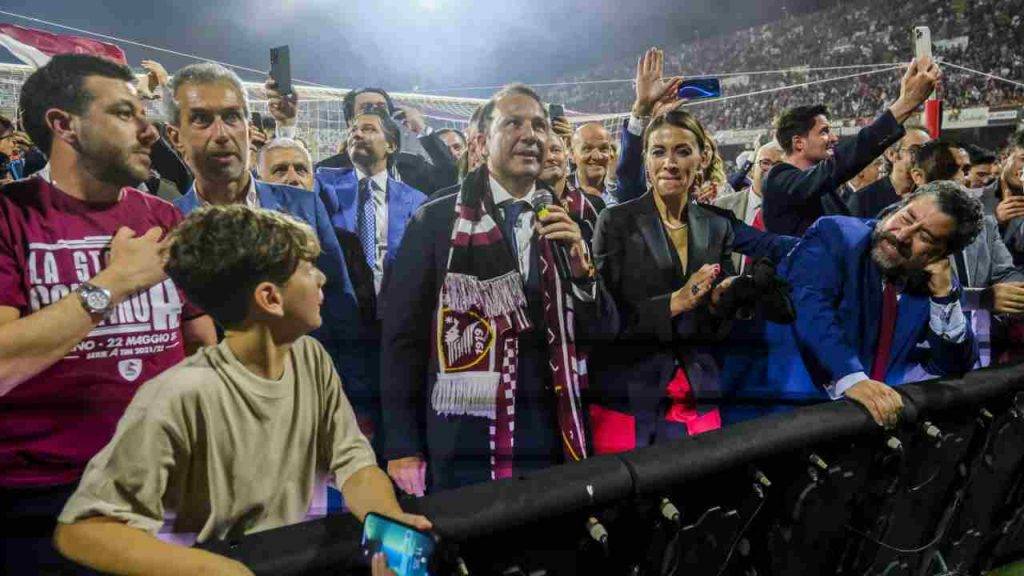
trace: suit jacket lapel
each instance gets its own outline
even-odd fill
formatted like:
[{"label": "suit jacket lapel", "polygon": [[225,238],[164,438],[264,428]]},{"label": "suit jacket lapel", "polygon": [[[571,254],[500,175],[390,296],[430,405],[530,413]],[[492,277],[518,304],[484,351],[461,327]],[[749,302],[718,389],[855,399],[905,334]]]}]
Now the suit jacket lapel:
[{"label": "suit jacket lapel", "polygon": [[338,210],[332,217],[332,222],[335,228],[340,228],[352,233],[358,233],[357,226],[357,214],[359,209],[358,178],[354,169],[344,175],[333,192],[336,196]]},{"label": "suit jacket lapel", "polygon": [[739,216],[742,221],[750,207],[751,202],[753,205],[753,209],[756,210],[760,209],[762,205],[762,198],[756,194],[749,190],[745,195],[746,199],[744,203],[744,209],[743,216]]},{"label": "suit jacket lapel", "polygon": [[651,253],[657,267],[662,270],[673,271],[676,267],[675,259],[673,259],[668,239],[663,229],[661,220],[654,202],[652,192],[648,192],[642,201],[640,208],[634,215],[648,249]]},{"label": "suit jacket lapel", "polygon": [[272,186],[266,183],[253,179],[251,184],[256,187],[256,192],[260,202],[260,207],[269,210],[276,210],[280,211],[280,203],[273,190]]},{"label": "suit jacket lapel", "polygon": [[893,347],[890,354],[887,372],[891,370],[898,359],[904,359],[908,356],[907,349],[918,345],[918,334],[927,321],[927,317],[930,312],[930,300],[929,296],[904,294],[900,299],[898,308],[897,319],[893,339]]},{"label": "suit jacket lapel", "polygon": [[396,254],[413,209],[413,200],[403,185],[389,178],[387,182],[386,200],[387,204],[387,252],[386,261],[391,261]]},{"label": "suit jacket lapel", "polygon": [[882,301],[883,279],[879,269],[870,258],[870,244],[866,252],[866,273],[862,276],[864,280],[862,285],[863,297],[863,333],[864,337],[861,341],[865,343],[860,352],[866,370],[869,371],[878,346],[880,325],[882,309]]},{"label": "suit jacket lapel", "polygon": [[688,276],[708,262],[710,239],[710,227],[706,213],[695,204],[691,204],[687,209],[688,232],[687,267],[686,275]]}]

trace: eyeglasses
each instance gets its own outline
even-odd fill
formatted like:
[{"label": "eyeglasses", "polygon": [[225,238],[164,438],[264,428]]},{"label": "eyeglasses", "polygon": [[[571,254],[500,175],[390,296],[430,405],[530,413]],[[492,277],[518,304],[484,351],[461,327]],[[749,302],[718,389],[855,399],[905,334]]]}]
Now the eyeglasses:
[{"label": "eyeglasses", "polygon": [[780,163],[780,161],[776,161],[769,159],[761,159],[756,162],[762,171],[768,170],[774,166]]}]

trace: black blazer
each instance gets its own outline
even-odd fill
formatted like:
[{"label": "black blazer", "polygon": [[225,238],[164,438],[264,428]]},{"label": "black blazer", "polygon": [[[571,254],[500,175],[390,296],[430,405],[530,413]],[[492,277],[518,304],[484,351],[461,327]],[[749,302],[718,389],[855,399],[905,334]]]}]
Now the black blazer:
[{"label": "black blazer", "polygon": [[889,206],[901,200],[889,177],[885,176],[853,193],[848,202],[852,215],[857,217],[873,219],[877,218],[880,212]]},{"label": "black blazer", "polygon": [[905,131],[888,110],[870,125],[862,128],[854,138],[842,141],[835,147],[833,157],[823,161],[806,170],[801,170],[791,164],[783,163],[772,168],[765,179],[763,187],[763,213],[766,230],[778,234],[801,236],[808,227],[822,215],[851,215],[849,210],[837,191],[840,186],[853,177],[904,135]]},{"label": "black blazer", "polygon": [[[451,236],[455,220],[456,194],[423,204],[410,222],[389,279],[381,293],[388,312],[384,315],[381,360],[381,392],[385,437],[382,457],[387,460],[419,454],[427,456],[432,467],[451,459],[452,455],[467,450],[466,444],[481,443],[486,446],[487,433],[469,433],[470,421],[487,422],[469,417],[441,417],[428,407],[438,368],[431,359],[432,319],[446,272]],[[576,342],[598,337],[608,337],[615,329],[614,306],[600,279],[595,302],[584,302],[574,297]]]},{"label": "black blazer", "polygon": [[731,258],[734,237],[731,222],[718,211],[692,202],[688,208],[688,268],[683,272],[680,260],[661,222],[652,193],[648,193],[634,200],[607,208],[599,215],[594,251],[599,272],[618,309],[619,329],[615,342],[598,346],[591,356],[590,397],[593,402],[636,417],[637,447],[645,445],[653,434],[667,385],[678,363],[684,366],[698,402],[717,396],[717,368],[712,356],[699,345],[720,340],[730,328],[729,323],[716,318],[704,307],[672,317],[670,311],[671,294],[683,286],[690,275],[706,264],[720,264],[724,276],[735,275]]}]

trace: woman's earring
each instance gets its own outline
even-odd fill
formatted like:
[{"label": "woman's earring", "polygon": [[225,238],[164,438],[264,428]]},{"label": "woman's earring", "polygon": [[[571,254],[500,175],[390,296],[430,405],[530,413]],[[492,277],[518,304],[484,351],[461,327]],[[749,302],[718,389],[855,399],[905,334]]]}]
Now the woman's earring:
[{"label": "woman's earring", "polygon": [[703,174],[698,172],[695,176],[692,188],[694,192],[699,192],[702,186],[703,182]]}]

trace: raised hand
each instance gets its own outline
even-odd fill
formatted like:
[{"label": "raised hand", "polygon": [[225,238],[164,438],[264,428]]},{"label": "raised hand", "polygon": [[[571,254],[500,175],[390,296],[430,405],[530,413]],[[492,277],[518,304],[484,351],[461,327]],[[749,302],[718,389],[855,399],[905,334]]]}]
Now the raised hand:
[{"label": "raised hand", "polygon": [[571,146],[571,140],[573,133],[573,127],[569,120],[563,117],[553,118],[551,123],[553,132],[562,139],[567,149]]},{"label": "raised hand", "polygon": [[158,62],[151,60],[142,60],[140,64],[148,73],[147,77],[148,83],[148,88],[150,92],[156,94],[157,89],[167,85],[170,77],[166,69]]},{"label": "raised hand", "polygon": [[291,94],[284,96],[277,91],[277,84],[272,78],[268,78],[264,85],[268,100],[268,108],[271,114],[279,124],[285,125],[289,125],[293,122],[297,115],[298,94],[294,90]]},{"label": "raised hand", "polygon": [[992,311],[997,313],[1019,315],[1024,314],[1024,282],[1008,282],[992,285],[989,289],[992,295]]},{"label": "raised hand", "polygon": [[924,267],[929,274],[929,288],[932,296],[936,298],[943,298],[948,296],[952,290],[952,271],[949,258],[942,258]]},{"label": "raised hand", "polygon": [[935,89],[941,77],[941,71],[936,63],[930,57],[924,57],[919,60],[916,58],[911,61],[900,82],[900,96],[890,109],[897,121],[902,123],[930,96]]},{"label": "raised hand", "polygon": [[425,129],[427,125],[423,114],[417,109],[413,107],[405,105],[397,106],[403,113],[401,117],[401,122],[407,129],[416,134],[421,134]]},{"label": "raised hand", "polygon": [[663,64],[664,56],[662,50],[651,47],[643,56],[638,59],[635,81],[636,98],[633,105],[632,114],[638,117],[651,116],[656,105],[672,103],[678,99],[676,92],[682,79],[678,77],[674,78],[663,79]]},{"label": "raised hand", "polygon": [[111,291],[115,302],[164,280],[167,276],[164,270],[169,244],[169,239],[161,239],[164,231],[158,227],[151,228],[143,235],[137,238],[134,231],[126,227],[121,227],[114,236],[110,245],[109,261],[106,268],[94,277],[92,282]]},{"label": "raised hand", "polygon": [[1004,226],[1013,219],[1024,216],[1024,196],[1008,196],[1000,201],[996,208],[995,213],[996,218],[1000,226]]}]

